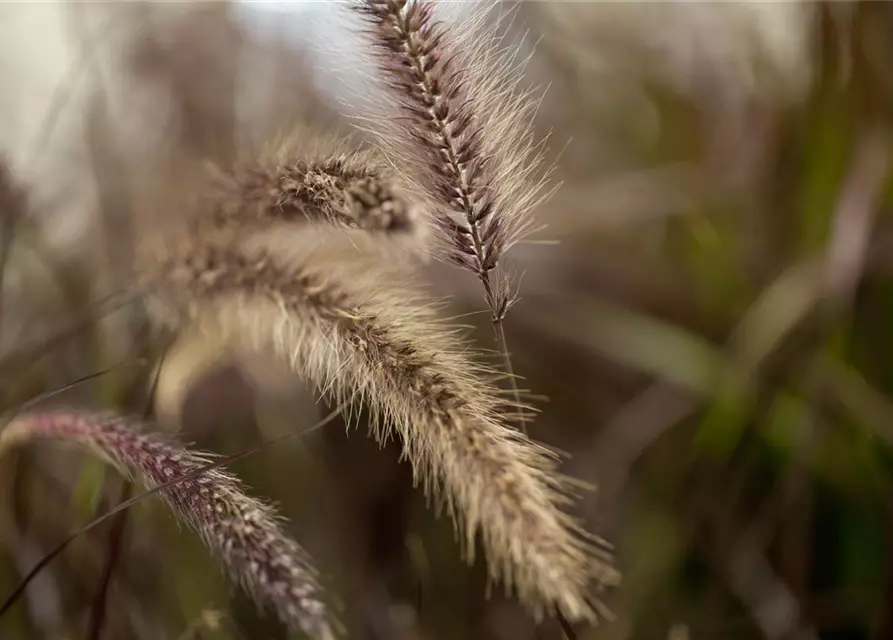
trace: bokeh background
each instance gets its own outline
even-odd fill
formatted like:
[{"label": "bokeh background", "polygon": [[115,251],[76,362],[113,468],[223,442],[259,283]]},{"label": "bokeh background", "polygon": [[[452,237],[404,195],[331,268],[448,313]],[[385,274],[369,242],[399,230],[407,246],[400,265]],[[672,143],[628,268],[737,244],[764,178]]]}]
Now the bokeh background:
[{"label": "bokeh background", "polygon": [[[546,90],[536,119],[562,187],[535,215],[547,228],[509,254],[510,265],[523,273],[521,297],[505,322],[515,369],[540,412],[530,427],[531,436],[568,454],[562,470],[596,487],[577,508],[589,528],[614,542],[625,581],[606,597],[617,619],[572,633],[587,640],[802,639],[852,640],[893,638],[893,55],[893,3],[773,3],[524,2],[504,7],[506,43],[530,56],[526,78]],[[154,412],[160,426],[203,448],[227,454],[309,426],[326,412],[303,382],[259,362],[233,363],[191,335],[165,345],[146,332],[139,306],[120,304],[134,254],[151,229],[178,223],[203,185],[208,165],[229,166],[282,135],[338,136],[350,131],[358,82],[370,69],[339,3],[6,3],[0,4],[0,255],[0,389],[5,410],[95,371],[114,369],[47,400]],[[429,511],[395,445],[383,448],[342,422],[265,450],[233,466],[254,492],[276,502],[294,535],[316,556],[352,639],[535,640],[565,637],[555,621],[535,625],[499,587],[488,596],[484,566],[462,563],[449,521]],[[108,639],[285,639],[278,624],[227,583],[196,540],[150,499],[129,510],[126,520],[85,533],[45,570],[0,623],[0,638],[93,639],[98,586],[112,569],[102,637]],[[126,488],[106,465],[62,447],[45,444],[6,453],[0,464],[0,598],[61,539],[115,505]],[[475,325],[476,347],[494,348],[479,285],[471,275],[432,261],[424,269],[434,295],[449,299],[448,311]],[[147,399],[152,367],[166,353],[154,403]]]}]

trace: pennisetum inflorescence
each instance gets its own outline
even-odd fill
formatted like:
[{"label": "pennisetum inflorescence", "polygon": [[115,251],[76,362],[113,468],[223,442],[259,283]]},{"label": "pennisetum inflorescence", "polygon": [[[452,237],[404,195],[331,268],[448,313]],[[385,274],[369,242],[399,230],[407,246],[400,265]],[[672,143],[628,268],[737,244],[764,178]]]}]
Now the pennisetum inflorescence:
[{"label": "pennisetum inflorescence", "polygon": [[[246,494],[238,480],[226,472],[215,469],[179,483],[162,493],[162,497],[179,520],[192,528],[226,568],[231,578],[243,586],[258,602],[270,604],[286,625],[319,640],[334,638],[332,627],[315,570],[305,552],[283,530],[271,508]],[[101,456],[136,481],[150,488],[187,475],[206,464],[209,456],[191,451],[149,430],[140,420],[107,413],[94,413],[77,410],[55,410],[17,415],[0,433],[0,449],[22,441],[47,439],[73,443]]]},{"label": "pennisetum inflorescence", "polygon": [[[364,0],[355,5],[364,17],[380,73],[401,116],[373,120],[381,144],[376,152],[302,144],[280,147],[227,173],[211,197],[200,204],[198,224],[175,242],[144,242],[136,276],[152,322],[159,330],[201,330],[225,347],[252,355],[265,354],[287,365],[336,403],[359,402],[369,411],[371,430],[381,442],[396,434],[425,492],[449,510],[469,560],[480,535],[490,576],[510,587],[537,618],[557,611],[571,619],[595,620],[606,611],[593,590],[617,583],[619,576],[606,543],[586,533],[564,509],[573,502],[569,482],[557,471],[557,457],[511,426],[511,413],[522,409],[516,386],[513,402],[503,401],[497,382],[503,374],[477,363],[459,330],[443,322],[397,261],[358,252],[343,229],[363,230],[388,252],[390,237],[416,234],[422,227],[419,210],[431,211],[441,256],[475,274],[481,282],[509,377],[513,378],[501,321],[514,300],[510,282],[495,271],[506,251],[530,230],[530,210],[544,198],[545,177],[536,177],[541,156],[528,124],[534,106],[480,20],[458,33],[436,20],[432,3],[403,0]],[[232,575],[258,599],[271,604],[286,624],[318,638],[331,637],[332,629],[314,569],[297,544],[285,535],[269,507],[247,496],[233,476],[211,470],[164,493],[168,506],[203,537]],[[137,421],[75,410],[19,415],[0,435],[0,443],[20,437],[68,439],[97,451],[143,484],[155,486],[198,469],[206,458],[145,431]]]},{"label": "pennisetum inflorescence", "polygon": [[451,262],[474,273],[481,282],[516,404],[520,401],[502,322],[515,297],[510,278],[494,271],[507,250],[531,231],[530,210],[544,198],[545,175],[535,176],[543,158],[529,126],[535,103],[518,88],[518,77],[511,70],[511,60],[493,49],[497,36],[484,26],[484,15],[479,15],[451,30],[436,19],[434,3],[405,0],[363,0],[355,6],[369,24],[368,35],[391,104],[397,104],[400,118],[386,112],[373,119],[372,131],[378,135],[386,152],[430,203],[441,241],[440,254]]},{"label": "pennisetum inflorescence", "polygon": [[244,229],[248,226],[269,226],[277,223],[304,224],[316,223],[383,234],[411,234],[418,230],[415,206],[392,169],[371,153],[348,150],[341,145],[325,149],[308,150],[306,144],[296,154],[294,144],[286,142],[269,151],[242,163],[242,167],[227,173],[220,179],[212,205],[211,217],[216,226]]},{"label": "pennisetum inflorescence", "polygon": [[[460,334],[441,323],[405,275],[383,263],[359,260],[319,227],[289,235],[284,249],[265,238],[228,233],[224,243],[197,236],[164,260],[150,298],[155,320],[168,327],[198,326],[235,348],[275,356],[336,401],[357,397],[370,410],[373,431],[380,440],[395,432],[426,491],[449,507],[470,557],[477,534],[481,535],[491,575],[511,586],[536,616],[558,609],[571,619],[593,619],[604,610],[589,588],[617,583],[618,576],[605,545],[586,535],[562,509],[570,500],[567,482],[557,473],[554,456],[511,427],[506,417],[521,404],[503,402],[495,385],[498,373],[474,363]],[[504,346],[501,321],[512,300],[508,289],[493,273],[502,255],[530,229],[529,211],[542,198],[543,182],[533,177],[540,158],[526,122],[532,107],[526,95],[517,91],[506,65],[479,40],[461,56],[444,25],[435,21],[431,4],[398,0],[370,0],[359,4],[378,52],[380,68],[404,114],[382,122],[380,150],[396,171],[394,189],[432,210],[444,256],[476,274],[483,283],[497,335]],[[260,217],[281,218],[298,215],[344,224],[343,205],[352,180],[330,178],[344,163],[316,159],[312,165],[298,160],[266,173],[230,206],[229,223],[248,230]],[[369,175],[355,164],[351,175]]]},{"label": "pennisetum inflorescence", "polygon": [[588,618],[596,614],[586,592],[591,580],[610,585],[618,577],[603,546],[593,545],[561,507],[569,500],[565,481],[556,473],[554,457],[504,422],[502,402],[491,382],[495,374],[469,360],[461,336],[441,323],[403,275],[344,257],[342,252],[317,248],[323,244],[310,236],[294,241],[297,258],[287,258],[257,242],[195,246],[167,265],[162,284],[152,296],[156,318],[176,328],[184,323],[201,326],[237,348],[274,355],[336,400],[358,396],[371,411],[374,434],[381,440],[396,432],[420,482],[449,507],[469,553],[480,532],[492,576],[514,586],[523,602],[539,615],[556,605],[570,618]]}]

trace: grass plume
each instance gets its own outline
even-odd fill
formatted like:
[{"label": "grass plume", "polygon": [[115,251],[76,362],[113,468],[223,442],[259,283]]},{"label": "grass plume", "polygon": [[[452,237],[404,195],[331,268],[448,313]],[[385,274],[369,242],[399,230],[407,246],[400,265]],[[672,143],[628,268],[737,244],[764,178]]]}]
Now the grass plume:
[{"label": "grass plume", "polygon": [[348,150],[344,145],[315,148],[296,153],[291,144],[283,144],[274,151],[262,154],[260,160],[253,158],[220,180],[219,192],[212,206],[211,215],[216,226],[241,228],[253,224],[266,225],[278,223],[320,223],[384,234],[408,234],[417,230],[415,208],[399,181],[398,176],[370,153]]},{"label": "grass plume", "polygon": [[[369,25],[368,36],[388,90],[389,104],[396,104],[401,112],[374,119],[373,132],[378,134],[386,153],[430,200],[443,243],[444,255],[452,262],[475,273],[483,283],[494,318],[502,318],[510,302],[509,289],[493,282],[490,275],[505,252],[531,229],[530,212],[542,199],[544,180],[533,177],[542,160],[529,125],[535,104],[517,88],[518,81],[510,72],[512,60],[491,49],[496,37],[483,26],[484,16],[480,15],[450,31],[435,19],[433,3],[402,0],[365,0],[356,6]],[[464,33],[460,41],[454,34]]]},{"label": "grass plume", "polygon": [[518,76],[512,72],[513,60],[493,47],[499,40],[492,28],[485,27],[484,13],[450,30],[434,16],[434,3],[409,0],[364,0],[355,6],[369,24],[368,37],[391,101],[399,105],[400,119],[386,116],[375,119],[373,127],[390,157],[414,179],[414,183],[432,205],[442,255],[453,263],[476,274],[482,283],[495,334],[516,401],[520,401],[502,322],[515,297],[510,277],[492,275],[504,253],[531,230],[530,211],[544,199],[545,176],[534,177],[542,159],[539,144],[533,139],[530,123],[536,104],[527,93],[518,90]]},{"label": "grass plume", "polygon": [[[315,571],[303,550],[283,532],[271,508],[246,494],[238,481],[231,475],[217,468],[182,482],[162,494],[163,499],[180,520],[195,530],[209,548],[223,563],[232,579],[238,582],[258,601],[272,605],[280,619],[293,630],[300,630],[314,638],[327,639],[334,637]],[[0,448],[22,441],[41,439],[61,440],[75,443],[103,457],[124,473],[147,487],[154,487],[196,470],[208,462],[208,455],[190,451],[150,431],[137,418],[126,418],[113,414],[66,410],[28,413],[15,417],[0,434]]]},{"label": "grass plume", "polygon": [[491,576],[515,587],[520,600],[538,616],[557,605],[570,619],[592,618],[597,613],[586,592],[592,578],[600,585],[615,583],[617,578],[606,551],[593,544],[560,508],[570,500],[552,455],[500,420],[502,403],[488,379],[493,374],[475,365],[466,355],[460,336],[440,324],[427,304],[414,296],[411,288],[397,276],[365,264],[326,254],[316,239],[307,237],[300,258],[291,261],[263,246],[200,246],[172,262],[151,298],[158,318],[176,326],[193,321],[245,349],[270,352],[336,399],[360,396],[372,412],[374,433],[382,441],[396,431],[416,477],[429,493],[443,500],[456,521],[465,549],[472,555],[476,534],[481,533]]}]

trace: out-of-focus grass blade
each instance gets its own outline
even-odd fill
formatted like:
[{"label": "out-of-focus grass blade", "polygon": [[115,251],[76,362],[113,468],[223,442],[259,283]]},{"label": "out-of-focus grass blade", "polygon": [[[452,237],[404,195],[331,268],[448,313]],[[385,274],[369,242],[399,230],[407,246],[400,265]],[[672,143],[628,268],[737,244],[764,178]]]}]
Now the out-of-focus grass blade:
[{"label": "out-of-focus grass blade", "polygon": [[801,251],[805,254],[814,253],[824,247],[828,235],[832,210],[847,168],[849,151],[852,141],[852,131],[841,124],[852,121],[846,105],[839,96],[824,96],[807,121],[807,130],[803,132],[805,146],[802,151],[803,164],[799,203],[802,209],[798,238]]},{"label": "out-of-focus grass blade", "polygon": [[103,491],[108,472],[108,466],[104,461],[90,457],[85,457],[73,491],[71,504],[74,522],[85,522],[96,513]]},{"label": "out-of-focus grass blade", "polygon": [[749,308],[733,332],[730,341],[730,347],[738,360],[748,372],[756,369],[818,305],[822,291],[822,265],[817,261],[803,261],[793,265],[771,284],[764,291]]},{"label": "out-of-focus grass blade", "polygon": [[639,371],[646,372],[700,395],[710,393],[722,364],[721,353],[705,339],[682,328],[651,317],[587,298],[573,298],[566,311],[572,306],[574,313],[566,313],[552,302],[542,313],[530,311],[537,324],[592,352]]},{"label": "out-of-focus grass blade", "polygon": [[730,337],[729,346],[734,365],[728,369],[699,427],[696,445],[721,458],[728,457],[737,445],[751,415],[750,411],[751,379],[765,361],[815,309],[820,299],[822,280],[821,264],[816,261],[805,261],[796,264],[785,272],[763,292],[748,310]]},{"label": "out-of-focus grass blade", "polygon": [[790,392],[780,391],[775,397],[769,410],[763,431],[764,438],[771,449],[778,454],[783,462],[789,461],[803,443],[808,433],[810,418],[809,408],[802,398]]},{"label": "out-of-focus grass blade", "polygon": [[737,444],[749,418],[750,380],[759,367],[815,308],[820,298],[822,278],[821,264],[815,260],[796,264],[770,285],[749,309],[730,337],[728,356],[704,338],[682,328],[655,318],[583,297],[542,305],[543,312],[529,311],[537,324],[588,350],[638,371],[649,373],[708,400],[709,405],[694,444],[720,457],[726,457]]}]

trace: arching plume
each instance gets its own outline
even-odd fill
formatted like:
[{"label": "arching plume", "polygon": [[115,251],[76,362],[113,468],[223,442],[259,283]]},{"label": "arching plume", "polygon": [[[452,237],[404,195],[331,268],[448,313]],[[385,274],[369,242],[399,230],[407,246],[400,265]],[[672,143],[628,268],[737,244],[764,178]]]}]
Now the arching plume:
[{"label": "arching plume", "polygon": [[[315,570],[305,552],[284,532],[270,507],[247,495],[237,479],[224,471],[214,469],[176,484],[161,493],[162,498],[178,519],[191,527],[226,568],[231,578],[243,586],[258,602],[271,605],[281,620],[293,630],[300,630],[318,640],[335,638]],[[141,421],[112,414],[70,410],[25,413],[16,417],[0,433],[0,449],[22,441],[45,439],[74,443],[103,457],[125,474],[149,489],[197,470],[209,461],[209,455],[188,450],[160,435],[148,431]]]},{"label": "arching plume", "polygon": [[319,242],[310,238],[294,249],[302,258],[290,262],[263,243],[218,246],[206,244],[194,247],[169,264],[152,298],[157,319],[175,327],[190,321],[243,348],[273,354],[338,400],[357,394],[371,411],[376,435],[381,440],[396,432],[418,479],[428,491],[444,501],[456,521],[467,551],[472,551],[475,534],[481,533],[491,575],[514,586],[521,600],[538,616],[556,604],[570,618],[592,618],[596,612],[586,592],[592,578],[599,585],[615,583],[617,576],[606,551],[591,542],[561,509],[569,500],[563,480],[556,474],[553,456],[504,423],[499,416],[503,408],[489,379],[493,375],[472,363],[457,331],[446,329],[400,279],[393,274],[324,249],[310,250]]}]

